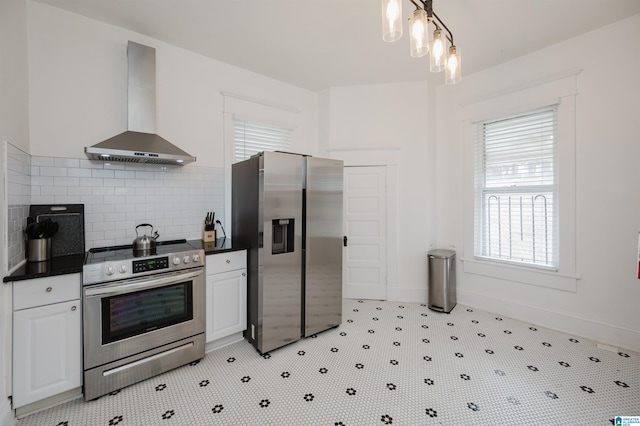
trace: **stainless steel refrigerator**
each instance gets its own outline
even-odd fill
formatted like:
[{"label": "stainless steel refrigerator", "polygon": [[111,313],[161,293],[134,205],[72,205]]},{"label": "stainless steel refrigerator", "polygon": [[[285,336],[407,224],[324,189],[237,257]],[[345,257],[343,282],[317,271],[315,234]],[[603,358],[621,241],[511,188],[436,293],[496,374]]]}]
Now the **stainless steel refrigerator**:
[{"label": "stainless steel refrigerator", "polygon": [[264,152],[232,166],[232,236],[248,246],[247,330],[244,335],[260,353],[265,353],[300,339],[339,325],[342,317],[342,241],[343,161],[277,152]]}]

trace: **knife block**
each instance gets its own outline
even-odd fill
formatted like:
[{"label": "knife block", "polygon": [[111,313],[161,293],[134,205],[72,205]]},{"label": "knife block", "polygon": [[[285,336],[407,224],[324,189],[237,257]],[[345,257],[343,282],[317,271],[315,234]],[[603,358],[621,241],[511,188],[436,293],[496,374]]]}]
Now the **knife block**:
[{"label": "knife block", "polygon": [[202,239],[203,242],[214,242],[216,239],[216,230],[208,231],[203,230]]}]

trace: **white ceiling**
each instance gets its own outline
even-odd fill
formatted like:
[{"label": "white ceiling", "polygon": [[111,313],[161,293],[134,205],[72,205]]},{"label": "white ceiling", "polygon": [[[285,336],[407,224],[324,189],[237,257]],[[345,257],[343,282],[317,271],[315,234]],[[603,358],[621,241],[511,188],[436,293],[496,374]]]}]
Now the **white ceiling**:
[{"label": "white ceiling", "polygon": [[[414,59],[409,56],[407,29],[405,24],[403,40],[393,43],[382,42],[381,33],[381,0],[36,0],[97,20],[132,30],[206,56],[294,85],[314,91],[336,86],[427,80],[439,83],[444,79],[443,74],[431,74],[428,70],[428,58]],[[453,33],[456,44],[462,52],[462,75],[473,73],[565,40],[640,12],[640,0],[433,0],[434,10]],[[403,15],[408,19],[413,8],[409,0],[403,0]]]}]

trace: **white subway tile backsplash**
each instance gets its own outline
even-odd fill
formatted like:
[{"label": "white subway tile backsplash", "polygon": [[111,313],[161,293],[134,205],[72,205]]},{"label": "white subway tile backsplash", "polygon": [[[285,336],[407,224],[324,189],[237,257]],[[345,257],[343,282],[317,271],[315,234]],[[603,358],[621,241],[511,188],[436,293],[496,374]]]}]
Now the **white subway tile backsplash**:
[{"label": "white subway tile backsplash", "polygon": [[54,181],[54,178],[49,176],[45,177],[41,176],[32,176],[31,179],[31,185],[34,186],[49,186],[53,185]]},{"label": "white subway tile backsplash", "polygon": [[93,178],[84,178],[80,181],[80,185],[83,186],[88,186],[92,187],[103,186],[103,179],[101,178],[95,178],[91,177]]},{"label": "white subway tile backsplash", "polygon": [[106,222],[111,222],[115,223],[120,221],[124,221],[126,218],[126,214],[122,212],[115,212],[111,213],[107,213],[103,215],[103,221]]},{"label": "white subway tile backsplash", "polygon": [[65,186],[42,186],[41,189],[42,194],[47,194],[45,195],[52,196],[67,195],[67,187]]},{"label": "white subway tile backsplash", "polygon": [[55,157],[53,161],[54,166],[59,167],[72,168],[76,168],[80,167],[80,160],[78,159],[66,158],[61,158]]},{"label": "white subway tile backsplash", "polygon": [[80,159],[80,167],[86,169],[103,169],[104,167],[104,162],[85,159]]},{"label": "white subway tile backsplash", "polygon": [[134,178],[135,179],[125,179],[125,186],[130,187],[144,187],[144,181],[142,180],[138,180]]},{"label": "white subway tile backsplash", "polygon": [[114,178],[114,171],[112,170],[97,169],[93,169],[92,172],[92,177],[97,178]]},{"label": "white subway tile backsplash", "polygon": [[121,204],[115,206],[115,211],[117,212],[121,212],[125,213],[130,212],[135,212],[135,205],[133,204]]},{"label": "white subway tile backsplash", "polygon": [[92,223],[92,231],[97,232],[101,231],[110,232],[115,230],[116,228],[115,222],[102,221],[100,222],[96,222]]},{"label": "white subway tile backsplash", "polygon": [[143,203],[145,204],[137,204],[135,205],[136,209],[136,212],[146,212],[157,211],[157,209],[155,205],[151,204]]},{"label": "white subway tile backsplash", "polygon": [[109,163],[83,159],[30,156],[16,148],[8,152],[7,178],[8,210],[7,239],[10,243],[10,268],[24,260],[24,232],[30,204],[53,204],[58,203],[85,204],[85,235],[87,248],[119,244],[130,244],[135,236],[135,227],[142,223],[151,223],[164,240],[184,238],[200,239],[203,219],[207,211],[216,211],[216,218],[223,221],[224,201],[224,168],[185,166],[166,166],[151,164],[121,163]]},{"label": "white subway tile backsplash", "polygon": [[91,177],[91,170],[87,169],[79,168],[69,168],[67,172],[69,177],[75,177],[84,178]]},{"label": "white subway tile backsplash", "polygon": [[145,180],[144,181],[144,186],[150,188],[159,188],[163,186],[164,182],[163,180],[155,180],[147,179]]},{"label": "white subway tile backsplash", "polygon": [[[126,201],[126,197],[125,196],[105,195],[103,199],[105,201],[103,201],[105,205],[114,204],[121,204],[125,202]],[[114,188],[110,188],[111,191]]]},{"label": "white subway tile backsplash", "polygon": [[91,213],[95,211],[100,211],[100,209],[103,204],[103,196],[88,195],[82,197],[82,202],[85,206],[84,211],[85,209],[85,213]]},{"label": "white subway tile backsplash", "polygon": [[54,177],[54,185],[57,187],[75,187],[79,186],[80,180],[79,178],[75,177]]},{"label": "white subway tile backsplash", "polygon": [[[51,195],[49,195],[45,193],[41,193],[41,195],[34,198],[33,196],[31,199],[31,204],[55,204],[55,197]],[[32,201],[37,198],[37,202]]]},{"label": "white subway tile backsplash", "polygon": [[124,170],[125,168],[124,164],[120,163],[114,163],[104,162],[103,165],[103,169],[108,170]]},{"label": "white subway tile backsplash", "polygon": [[67,195],[63,196],[54,196],[55,202],[53,203],[58,204],[83,204],[81,200],[83,199],[79,196],[76,196]]},{"label": "white subway tile backsplash", "polygon": [[122,196],[126,196],[135,195],[136,192],[135,189],[136,188],[119,187],[115,187],[117,188],[114,188],[114,195]]},{"label": "white subway tile backsplash", "polygon": [[102,186],[91,187],[92,195],[97,196],[115,195],[115,188],[112,187]]},{"label": "white subway tile backsplash", "polygon": [[126,179],[136,178],[135,177],[135,171],[116,170],[114,173],[115,178]]},{"label": "white subway tile backsplash", "polygon": [[[136,210],[133,211],[129,212],[126,212],[127,218],[128,221],[129,219],[132,223],[134,222],[138,222],[145,217],[142,215]],[[133,206],[134,208],[136,207],[134,206]]]},{"label": "white subway tile backsplash", "polygon": [[6,227],[7,231],[6,237],[7,247],[7,270],[11,270],[17,266],[25,260],[25,244],[24,230],[26,227],[26,219],[28,215],[28,206],[30,202],[31,194],[31,180],[30,176],[31,164],[31,160],[30,156],[10,143],[6,143],[6,151],[7,155],[6,162],[6,176],[5,178],[7,187],[6,191],[7,221]]},{"label": "white subway tile backsplash", "polygon": [[40,168],[40,176],[67,176],[67,169],[63,167],[47,167],[43,166],[41,167]]},{"label": "white subway tile backsplash", "polygon": [[91,244],[97,241],[105,240],[105,233],[102,231],[94,231],[86,226],[85,231],[85,240],[86,242],[85,247],[87,248],[104,246],[109,245],[113,244]]},{"label": "white subway tile backsplash", "polygon": [[88,213],[85,208],[84,221],[85,219],[85,224],[87,224],[102,221],[104,221],[104,213],[102,212],[94,212]]},{"label": "white subway tile backsplash", "polygon": [[117,179],[105,178],[103,181],[103,185],[105,186],[112,187],[124,186],[124,179]]},{"label": "white subway tile backsplash", "polygon": [[138,195],[127,195],[125,196],[126,204],[132,206],[134,211],[136,210],[136,206],[142,201]]},{"label": "white subway tile backsplash", "polygon": [[133,240],[132,236],[130,229],[115,229],[117,230],[110,231],[110,236],[115,239],[118,240],[123,240],[128,239],[131,243]]},{"label": "white subway tile backsplash", "polygon": [[156,173],[149,171],[136,171],[135,174],[135,178],[138,179],[148,179],[152,180],[156,178]]},{"label": "white subway tile backsplash", "polygon": [[54,158],[51,157],[33,156],[31,158],[31,165],[36,166],[53,166],[54,164]]},{"label": "white subway tile backsplash", "polygon": [[92,195],[92,188],[90,187],[85,187],[76,186],[72,187],[68,187],[68,195],[79,196],[88,196]]}]

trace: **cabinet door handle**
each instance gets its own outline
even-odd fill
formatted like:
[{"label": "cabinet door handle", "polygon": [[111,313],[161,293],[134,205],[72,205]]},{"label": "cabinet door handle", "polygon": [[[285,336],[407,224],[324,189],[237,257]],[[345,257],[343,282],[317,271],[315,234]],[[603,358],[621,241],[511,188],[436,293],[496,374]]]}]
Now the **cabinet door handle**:
[{"label": "cabinet door handle", "polygon": [[246,272],[245,274],[243,271],[242,276],[246,276]]},{"label": "cabinet door handle", "polygon": [[51,287],[47,287],[46,290],[46,292],[50,292],[54,289]]},{"label": "cabinet door handle", "polygon": [[226,261],[227,264],[231,262],[228,258]]},{"label": "cabinet door handle", "polygon": [[75,305],[71,307],[71,311],[76,311],[77,307]]}]

